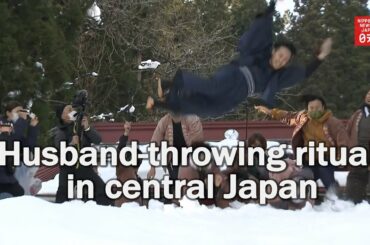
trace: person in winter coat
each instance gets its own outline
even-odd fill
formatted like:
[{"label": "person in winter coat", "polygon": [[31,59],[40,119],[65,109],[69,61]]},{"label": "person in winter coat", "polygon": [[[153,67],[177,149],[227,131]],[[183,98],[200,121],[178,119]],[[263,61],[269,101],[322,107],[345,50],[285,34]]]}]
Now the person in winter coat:
[{"label": "person in winter coat", "polygon": [[[202,125],[200,119],[196,116],[181,116],[168,113],[160,119],[150,141],[155,143],[159,146],[162,141],[166,141],[169,146],[175,146],[179,153],[178,159],[181,159],[181,148],[184,147],[189,146],[195,142],[199,142],[203,141],[203,130]],[[169,173],[173,179],[177,179],[178,166],[174,166],[170,164],[168,168]],[[155,176],[155,169],[156,168],[152,167],[148,174],[148,178],[151,178]]]},{"label": "person in winter coat", "polygon": [[[54,146],[59,150],[61,142],[65,142],[68,145],[77,147],[81,149],[84,147],[89,147],[93,144],[97,145],[101,143],[101,138],[98,132],[94,128],[90,126],[89,122],[86,116],[84,116],[81,122],[83,131],[81,139],[75,132],[75,116],[76,112],[72,106],[73,105],[62,104],[56,110],[56,116],[59,121],[58,125],[54,130]],[[59,184],[56,196],[56,203],[62,203],[69,200],[68,197],[68,175],[70,174],[74,175],[74,180],[89,180],[93,182],[94,186],[94,201],[101,205],[111,205],[114,203],[107,196],[105,192],[105,183],[94,170],[92,166],[84,166],[77,164],[74,166],[60,166],[59,179]]]},{"label": "person in winter coat", "polygon": [[367,161],[368,167],[351,167],[347,178],[347,182],[346,191],[348,199],[355,203],[359,203],[364,200],[366,200],[366,195],[367,187],[369,184],[370,173],[369,175],[370,167],[370,89],[365,96],[364,102],[356,112],[352,115],[350,119],[347,123],[347,131],[349,135],[351,147],[357,146],[361,146],[367,149]]},{"label": "person in winter coat", "polygon": [[[14,142],[18,141],[22,150],[23,147],[27,147],[32,150],[36,145],[39,132],[38,122],[39,122],[37,117],[27,120],[28,113],[24,111],[22,105],[16,101],[9,101],[5,107],[5,114],[3,118],[0,118],[0,142],[6,142],[6,146],[7,150],[12,150]],[[14,174],[15,173],[14,160],[12,157],[7,157],[6,160],[5,166],[0,166],[0,194],[4,197],[20,196],[24,195],[25,191],[16,178]],[[22,151],[20,153],[22,156]]]},{"label": "person in winter coat", "polygon": [[[295,126],[292,138],[292,148],[296,154],[297,147],[306,147],[310,141],[315,142],[316,146],[321,142],[324,142],[326,147],[343,147],[348,146],[349,138],[343,123],[341,121],[334,117],[331,111],[327,109],[325,100],[322,97],[313,95],[307,95],[303,98],[306,104],[306,109],[298,112],[291,112],[278,109],[269,109],[263,106],[257,106],[255,107],[258,111],[271,116],[272,119],[279,120],[291,126]],[[315,180],[321,179],[326,189],[332,188],[336,189],[337,185],[334,177],[335,167],[329,164],[327,167],[317,165],[309,167],[313,170]],[[306,162],[309,160],[305,158],[302,162]]]},{"label": "person in winter coat", "polygon": [[[178,152],[178,160],[181,161],[181,151],[182,147],[186,147],[191,145],[195,142],[199,142],[203,141],[203,130],[202,125],[200,119],[196,116],[181,116],[169,113],[162,117],[159,121],[155,130],[152,137],[151,142],[155,142],[159,147],[162,141],[166,141],[168,145],[176,148]],[[178,175],[179,168],[179,164],[174,164],[173,159],[169,159],[170,163],[166,166],[171,180],[176,180]],[[155,177],[156,171],[155,167],[151,166],[151,168],[147,175],[149,179]]]}]

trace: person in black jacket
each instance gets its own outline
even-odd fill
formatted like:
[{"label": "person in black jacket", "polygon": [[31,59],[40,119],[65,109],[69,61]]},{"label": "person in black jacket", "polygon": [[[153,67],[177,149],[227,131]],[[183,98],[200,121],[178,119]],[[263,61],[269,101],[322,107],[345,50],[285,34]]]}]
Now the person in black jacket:
[{"label": "person in black jacket", "polygon": [[[275,94],[283,89],[291,87],[301,82],[310,76],[331,51],[332,42],[331,38],[326,39],[322,44],[320,52],[308,66],[289,65],[296,52],[294,45],[287,41],[281,41],[273,44],[273,16],[276,1],[272,0],[269,6],[265,12],[257,17],[250,27],[248,31],[243,34],[239,42],[238,47],[239,57],[230,63],[219,68],[213,76],[209,79],[204,79],[192,73],[181,70],[177,71],[173,79],[169,82],[157,80],[159,84],[158,95],[160,100],[156,101],[150,96],[148,97],[146,107],[149,111],[155,107],[160,107],[178,114],[188,115],[191,114],[201,116],[199,117],[219,116],[230,111],[249,97],[258,95],[268,106],[273,106],[275,102]],[[168,92],[164,93],[163,89],[169,86]]]},{"label": "person in black jacket", "polygon": [[[39,122],[37,117],[27,120],[28,113],[24,111],[22,105],[16,101],[11,101],[6,104],[4,117],[0,118],[0,141],[5,142],[7,150],[12,150],[15,141],[19,141],[21,149],[24,147],[32,148],[36,146],[39,129],[38,124]],[[7,157],[6,160],[5,166],[0,166],[0,199],[7,197],[20,196],[24,195],[24,190],[14,175],[15,172],[14,161],[13,157]]]},{"label": "person in black jacket", "polygon": [[[83,131],[81,138],[81,140],[74,131],[75,125],[75,115],[76,113],[71,105],[60,105],[56,110],[56,116],[59,121],[59,125],[54,130],[54,146],[59,149],[61,142],[66,142],[66,145],[75,146],[79,145],[80,149],[84,147],[89,147],[93,144],[97,145],[101,143],[101,138],[98,132],[94,128],[89,125],[89,122],[86,116],[83,117],[81,124]],[[78,164],[74,166],[60,166],[59,180],[59,184],[56,196],[56,203],[62,203],[68,200],[68,174],[74,174],[75,185],[77,180],[89,180],[93,182],[94,186],[94,200],[97,204],[104,205],[112,205],[112,201],[105,195],[105,183],[98,175],[92,166],[83,166]],[[84,198],[84,202],[88,199]]]}]

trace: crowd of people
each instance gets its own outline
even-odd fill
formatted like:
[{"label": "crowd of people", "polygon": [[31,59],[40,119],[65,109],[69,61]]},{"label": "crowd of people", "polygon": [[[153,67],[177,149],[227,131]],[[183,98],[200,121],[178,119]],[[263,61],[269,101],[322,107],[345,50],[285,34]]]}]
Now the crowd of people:
[{"label": "crowd of people", "polygon": [[[291,143],[293,151],[298,147],[307,146],[309,141],[324,142],[326,146],[335,147],[348,147],[361,146],[370,151],[370,89],[365,96],[364,102],[345,123],[335,117],[322,97],[313,95],[304,96],[305,106],[301,111],[295,112],[286,111],[276,108],[270,109],[264,106],[255,106],[256,110],[284,123],[294,127]],[[222,170],[211,161],[209,167],[205,168],[190,164],[181,167],[173,163],[171,156],[168,160],[168,165],[164,168],[171,180],[206,180],[207,174],[213,174],[215,178],[214,184],[216,192],[213,200],[206,199],[198,201],[204,204],[212,204],[222,208],[230,207],[230,203],[236,200],[247,203],[255,201],[237,198],[233,200],[225,200],[222,194],[230,192],[228,179],[231,174],[236,174],[238,182],[249,179],[257,181],[270,179],[279,182],[285,179],[297,180],[321,180],[326,190],[339,194],[340,188],[334,176],[337,167],[320,165],[310,166],[306,164],[301,167],[296,166],[294,158],[286,156],[287,169],[279,173],[271,172],[258,164],[257,158],[252,166],[240,166],[236,159],[233,165]],[[159,144],[163,141],[176,148],[180,154],[183,147],[209,147],[204,136],[201,120],[198,116],[179,115],[168,113],[159,120],[150,141]],[[36,147],[39,134],[38,118],[29,114],[19,102],[13,101],[7,103],[0,121],[0,141],[5,141],[9,151],[13,142],[20,141],[22,146]],[[62,104],[56,110],[57,125],[52,130],[54,147],[58,147],[62,141],[80,148],[101,144],[101,136],[90,123],[88,117],[84,116],[80,121],[82,130],[81,136],[76,134],[76,125],[75,110],[72,105]],[[133,201],[145,206],[148,200],[144,200],[140,197],[134,200],[127,199],[123,196],[116,200],[112,200],[107,197],[105,191],[105,185],[96,168],[83,166],[60,166],[59,171],[59,184],[56,196],[56,203],[62,203],[71,199],[67,194],[67,177],[69,173],[75,176],[74,180],[91,180],[94,184],[94,199],[97,204],[120,206],[124,203]],[[40,187],[40,181],[34,181],[22,186],[23,179],[31,176],[17,176],[17,172],[21,171],[27,166],[20,166],[14,167],[12,158],[7,156],[5,166],[0,166],[0,199],[21,196],[27,194],[36,194]],[[355,203],[359,203],[367,199],[367,188],[369,184],[370,167],[349,167],[346,190],[341,196]],[[271,206],[283,209],[300,209],[308,202],[314,204],[316,200],[285,200],[277,198],[268,201]],[[116,176],[119,181],[123,182],[134,179],[140,181],[138,174],[139,165],[134,167],[119,164],[116,168]],[[264,149],[267,157],[267,139],[261,134],[257,133],[250,136],[246,141],[246,147],[260,147]],[[128,144],[131,131],[131,122],[126,121],[123,126],[124,130],[119,138],[118,151]],[[156,167],[152,166],[146,175],[149,180],[156,177]],[[180,204],[178,199],[169,200],[162,198],[163,203]],[[83,201],[90,200],[84,196]],[[190,156],[187,161],[192,161]]]},{"label": "crowd of people", "polygon": [[[328,147],[349,147],[360,146],[370,150],[370,91],[366,94],[364,102],[345,124],[336,118],[327,106],[324,98],[316,95],[304,96],[305,106],[302,111],[294,112],[285,111],[274,107],[275,94],[280,91],[303,81],[313,73],[331,52],[332,38],[326,38],[318,53],[306,67],[290,64],[296,53],[296,49],[292,43],[285,41],[273,42],[273,17],[276,1],[271,0],[267,9],[257,17],[248,30],[242,36],[238,45],[239,57],[228,64],[223,66],[209,79],[204,79],[183,70],[178,70],[174,78],[168,81],[157,78],[158,86],[158,100],[148,96],[146,107],[149,111],[156,107],[170,111],[159,121],[150,141],[158,143],[166,141],[181,152],[182,147],[209,147],[204,136],[200,117],[223,115],[234,108],[248,97],[259,96],[267,106],[255,106],[256,110],[284,123],[294,127],[291,144],[294,152],[298,147],[308,146],[309,142],[323,143]],[[326,190],[339,194],[339,188],[334,176],[336,170],[335,166],[306,165],[298,168],[293,159],[286,157],[288,168],[280,173],[272,173],[257,164],[251,167],[241,167],[236,160],[233,165],[221,171],[212,161],[208,168],[200,168],[193,164],[178,167],[170,157],[166,170],[172,180],[186,180],[197,179],[204,180],[206,175],[214,174],[216,194],[214,200],[200,200],[201,202],[212,203],[221,208],[229,207],[232,200],[225,200],[222,195],[231,189],[227,180],[231,174],[236,174],[239,182],[250,178],[257,181],[269,179],[279,182],[285,179],[300,180],[322,180]],[[52,131],[54,147],[58,148],[61,142],[80,149],[93,145],[99,145],[102,141],[99,133],[90,124],[88,116],[76,112],[75,104],[63,104],[56,109],[58,124]],[[39,133],[38,118],[25,110],[19,102],[11,101],[6,104],[0,122],[0,141],[7,143],[7,149],[11,150],[12,143],[19,141],[23,147],[32,148],[36,146]],[[68,175],[73,174],[76,181],[81,179],[93,181],[94,187],[94,199],[98,204],[119,206],[126,202],[135,201],[144,206],[146,201],[141,198],[130,200],[124,197],[110,201],[105,192],[105,183],[100,177],[96,168],[76,165],[78,166],[60,166],[59,171],[59,185],[56,195],[56,202],[60,203],[70,200],[68,196]],[[5,164],[0,166],[0,199],[38,193],[40,182],[36,179],[26,182],[21,180],[20,173],[25,166],[15,167],[12,158],[8,157]],[[367,198],[367,187],[369,183],[369,164],[365,167],[349,167],[345,197],[358,204]],[[277,198],[270,201],[272,206],[285,209],[299,209],[312,200],[285,200]],[[135,179],[139,181],[138,168],[119,165],[116,170],[116,176],[121,181]],[[246,146],[261,147],[267,151],[266,138],[260,134],[255,134],[246,139]],[[118,150],[127,146],[132,122],[125,122],[124,131],[119,139]],[[147,175],[148,180],[156,176],[156,168],[151,167]],[[165,200],[163,202],[179,204],[179,200]],[[367,162],[370,162],[368,153]]]}]

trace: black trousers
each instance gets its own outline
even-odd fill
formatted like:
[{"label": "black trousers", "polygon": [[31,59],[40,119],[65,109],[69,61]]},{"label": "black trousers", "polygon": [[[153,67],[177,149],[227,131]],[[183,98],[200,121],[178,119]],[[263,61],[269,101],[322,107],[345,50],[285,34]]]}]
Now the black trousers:
[{"label": "black trousers", "polygon": [[219,116],[232,110],[243,101],[245,101],[248,95],[248,86],[244,76],[237,65],[232,64],[228,64],[219,68],[219,69],[210,79],[204,79],[192,73],[180,70],[176,74],[169,92],[166,96],[165,102],[158,102],[157,105],[178,114],[193,114],[202,117],[215,116]]},{"label": "black trousers", "polygon": [[13,197],[22,196],[24,195],[24,191],[22,187],[20,186],[18,182],[11,184],[0,184],[0,193],[8,193],[12,195]]},{"label": "black trousers", "polygon": [[313,166],[311,167],[310,167],[313,172],[315,181],[316,180],[321,179],[326,189],[328,190],[330,187],[335,186],[336,182],[334,175],[335,171],[335,167],[331,166],[325,166],[327,167],[319,166]]},{"label": "black trousers", "polygon": [[361,167],[363,166],[359,167],[352,167],[349,172],[347,179],[346,193],[349,200],[350,200],[357,204],[361,202],[366,199],[367,193],[366,194],[368,183],[369,183],[370,173],[367,167]]},{"label": "black trousers", "polygon": [[[61,167],[59,175],[59,184],[56,196],[56,203],[62,203],[69,200],[68,195],[68,175],[70,174],[74,175],[74,181],[73,186],[75,187],[78,180],[89,180],[93,183],[94,187],[94,199],[89,199],[84,195],[83,201],[94,200],[97,204],[102,205],[113,205],[113,201],[108,198],[105,193],[105,184],[103,180],[97,174],[92,167],[88,167],[80,166],[77,169],[74,165],[73,167]],[[69,190],[72,191],[74,190]]]}]

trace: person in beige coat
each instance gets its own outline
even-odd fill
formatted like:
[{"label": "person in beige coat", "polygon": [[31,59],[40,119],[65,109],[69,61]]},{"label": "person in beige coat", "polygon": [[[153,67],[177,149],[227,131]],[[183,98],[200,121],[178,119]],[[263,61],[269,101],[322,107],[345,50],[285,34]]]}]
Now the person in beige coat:
[{"label": "person in beige coat", "polygon": [[[199,117],[190,115],[182,116],[175,115],[170,112],[163,117],[159,121],[155,130],[152,137],[151,142],[155,142],[159,147],[162,140],[163,141],[167,141],[169,146],[175,147],[178,151],[178,159],[182,160],[181,159],[181,148],[190,146],[194,143],[203,141],[203,130],[201,122]],[[178,164],[174,164],[173,160],[168,160],[170,161],[167,167],[168,173],[171,180],[177,180],[179,168]],[[153,165],[147,175],[148,178],[154,178],[156,171]]]}]

